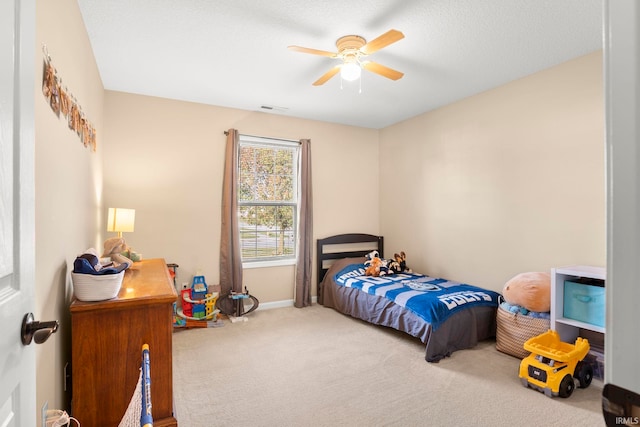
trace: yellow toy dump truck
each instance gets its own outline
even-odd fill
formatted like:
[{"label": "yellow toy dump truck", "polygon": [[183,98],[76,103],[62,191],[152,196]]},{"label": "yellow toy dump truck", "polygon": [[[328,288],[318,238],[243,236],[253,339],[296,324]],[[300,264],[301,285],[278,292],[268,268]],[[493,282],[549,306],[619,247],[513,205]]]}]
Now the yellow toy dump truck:
[{"label": "yellow toy dump truck", "polygon": [[590,386],[593,376],[593,366],[583,360],[588,353],[590,348],[588,340],[580,337],[576,338],[575,345],[561,341],[558,332],[550,330],[544,333],[528,340],[524,344],[524,348],[532,353],[521,361],[519,372],[519,376],[523,385],[539,390],[548,396],[559,396],[565,398],[569,397],[575,389],[575,380],[578,380],[580,389]]}]

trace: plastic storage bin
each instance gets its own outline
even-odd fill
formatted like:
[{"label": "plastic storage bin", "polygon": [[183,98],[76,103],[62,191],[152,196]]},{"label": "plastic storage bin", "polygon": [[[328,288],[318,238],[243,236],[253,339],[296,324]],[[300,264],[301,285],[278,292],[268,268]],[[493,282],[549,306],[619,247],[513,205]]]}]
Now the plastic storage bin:
[{"label": "plastic storage bin", "polygon": [[603,281],[591,279],[576,279],[574,280],[566,280],[564,284],[564,296],[563,317],[603,327],[605,326],[605,289]]}]

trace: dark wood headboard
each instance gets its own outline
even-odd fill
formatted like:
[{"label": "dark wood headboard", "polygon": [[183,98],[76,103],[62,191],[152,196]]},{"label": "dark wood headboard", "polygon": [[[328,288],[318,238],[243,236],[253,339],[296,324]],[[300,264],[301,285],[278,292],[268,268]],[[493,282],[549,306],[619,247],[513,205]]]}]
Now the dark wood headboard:
[{"label": "dark wood headboard", "polygon": [[343,258],[362,257],[376,249],[382,259],[383,255],[383,236],[379,236],[359,233],[351,233],[332,236],[322,239],[317,239],[317,284],[321,283],[329,267],[325,261],[329,261]]}]

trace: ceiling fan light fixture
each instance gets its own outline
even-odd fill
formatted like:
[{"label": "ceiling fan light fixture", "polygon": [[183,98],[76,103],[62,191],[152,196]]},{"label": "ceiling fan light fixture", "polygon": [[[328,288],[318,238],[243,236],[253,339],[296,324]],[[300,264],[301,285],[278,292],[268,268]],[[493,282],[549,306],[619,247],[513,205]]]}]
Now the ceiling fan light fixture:
[{"label": "ceiling fan light fixture", "polygon": [[359,64],[355,62],[345,62],[341,67],[341,76],[343,80],[350,81],[354,81],[360,78],[361,74],[361,68]]},{"label": "ceiling fan light fixture", "polygon": [[362,37],[357,35],[347,35],[339,38],[336,42],[337,52],[333,52],[292,45],[287,47],[289,50],[328,57],[341,60],[343,64],[339,64],[333,67],[313,83],[313,87],[322,85],[337,74],[341,73],[341,80],[352,81],[360,79],[363,68],[368,71],[372,72],[387,78],[394,80],[400,79],[404,74],[398,71],[377,63],[369,61],[362,62],[362,59],[404,38],[404,34],[397,30],[392,29],[381,35],[369,42]]}]

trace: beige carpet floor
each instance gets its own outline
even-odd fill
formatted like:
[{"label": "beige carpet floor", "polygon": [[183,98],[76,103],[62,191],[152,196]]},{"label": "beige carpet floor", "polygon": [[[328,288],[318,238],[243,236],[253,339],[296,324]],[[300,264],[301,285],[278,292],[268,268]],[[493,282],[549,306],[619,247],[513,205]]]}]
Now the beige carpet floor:
[{"label": "beige carpet floor", "polygon": [[495,341],[485,341],[473,349],[455,352],[451,357],[434,364],[424,361],[424,345],[418,340],[390,329],[367,324],[318,305],[302,309],[284,308],[257,311],[248,315],[249,321],[236,323],[226,322],[224,327],[175,331],[173,336],[174,392],[176,416],[181,427],[235,426],[563,426],[604,426],[601,408],[602,383],[596,380],[586,389],[576,389],[568,399],[550,398],[537,391],[523,387],[518,378],[519,360],[495,350]]}]

